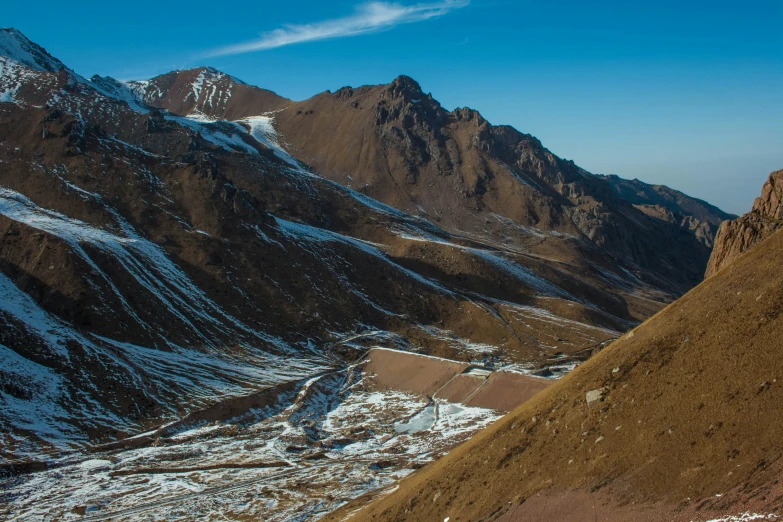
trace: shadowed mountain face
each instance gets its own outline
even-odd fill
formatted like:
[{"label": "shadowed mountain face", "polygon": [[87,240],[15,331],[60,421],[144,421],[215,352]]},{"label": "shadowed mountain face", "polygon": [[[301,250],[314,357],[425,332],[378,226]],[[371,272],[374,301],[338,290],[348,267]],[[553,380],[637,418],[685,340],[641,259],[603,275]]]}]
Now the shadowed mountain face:
[{"label": "shadowed mountain face", "polygon": [[446,112],[405,77],[388,86],[339,91],[296,104],[211,69],[175,72],[146,82],[121,83],[107,77],[82,78],[13,29],[0,30],[0,372],[2,461],[32,461],[47,452],[122,438],[225,400],[344,367],[372,346],[398,347],[463,360],[541,365],[550,358],[589,353],[653,313],[688,287],[691,273],[702,273],[706,245],[675,221],[639,211],[604,180],[550,154],[533,138],[506,127],[491,127],[472,111]]},{"label": "shadowed mountain face", "polygon": [[[358,503],[349,505],[329,519],[373,521],[559,520],[568,521],[607,520],[772,520],[783,510],[780,482],[783,402],[781,340],[783,333],[783,274],[780,269],[783,234],[774,233],[670,306],[617,341],[540,394],[439,461],[401,482],[398,490],[357,512]],[[774,199],[770,194],[774,174],[758,206]]]},{"label": "shadowed mountain face", "polygon": [[619,196],[639,210],[650,216],[678,225],[682,228],[689,231],[702,243],[711,249],[717,232],[722,222],[736,217],[723,211],[708,203],[691,197],[663,185],[650,185],[635,179],[627,180],[614,175],[609,175],[604,177]]}]

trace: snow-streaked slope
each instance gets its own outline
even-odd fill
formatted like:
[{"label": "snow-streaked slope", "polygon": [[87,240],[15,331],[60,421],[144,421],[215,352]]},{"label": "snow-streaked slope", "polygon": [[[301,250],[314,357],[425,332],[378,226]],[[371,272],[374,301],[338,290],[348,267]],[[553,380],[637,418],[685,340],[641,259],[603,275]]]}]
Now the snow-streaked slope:
[{"label": "snow-streaked slope", "polygon": [[0,54],[18,63],[35,70],[53,72],[57,72],[67,68],[62,62],[52,56],[44,49],[38,45],[32,42],[20,32],[13,28],[0,28]]},{"label": "snow-streaked slope", "polygon": [[14,60],[0,54],[0,103],[21,103],[17,98],[18,92],[23,85],[34,82],[41,77],[40,72],[30,68]]},{"label": "snow-streaked slope", "polygon": [[[4,389],[14,382],[18,387],[13,394],[0,390],[3,408],[0,418],[16,428],[33,433],[43,438],[64,441],[79,434],[73,428],[62,421],[72,415],[64,407],[66,391],[63,378],[50,368],[25,358],[4,345],[0,345],[0,359],[3,364],[0,377]],[[7,292],[7,280],[0,274],[0,294],[3,300],[14,297]],[[9,444],[4,439],[3,444]]]},{"label": "snow-streaked slope", "polygon": [[274,120],[273,116],[268,115],[250,117],[243,119],[237,122],[248,126],[250,135],[257,141],[273,151],[275,155],[298,171],[305,171],[297,160],[280,145],[278,136],[273,124]]},{"label": "snow-streaked slope", "polygon": [[23,195],[0,187],[0,214],[6,217],[56,236],[71,245],[75,252],[112,286],[130,314],[136,315],[115,285],[111,284],[111,278],[103,272],[81,245],[88,244],[106,253],[118,261],[133,279],[186,325],[191,326],[193,337],[200,337],[205,346],[212,346],[213,340],[203,335],[201,329],[207,326],[225,334],[227,328],[235,328],[257,337],[257,341],[274,344],[285,351],[284,342],[253,331],[225,312],[205,295],[203,291],[194,284],[185,273],[172,262],[160,247],[140,237],[118,214],[114,213],[116,225],[121,231],[121,235],[100,229],[50,210],[40,208]]},{"label": "snow-streaked slope", "polygon": [[[218,306],[156,245],[140,237],[116,212],[113,232],[37,206],[23,195],[7,189],[0,189],[0,215],[51,235],[65,242],[89,267],[95,280],[112,293],[128,315],[164,342],[163,348],[138,346],[121,339],[113,339],[80,332],[44,310],[5,275],[0,274],[0,317],[6,326],[39,344],[38,350],[26,354],[28,361],[4,345],[1,356],[5,367],[0,373],[3,382],[17,383],[17,393],[3,392],[4,411],[0,415],[1,425],[21,430],[59,449],[85,442],[84,427],[109,428],[127,433],[137,430],[137,425],[118,402],[124,398],[107,399],[102,389],[106,382],[113,382],[121,394],[139,392],[156,402],[167,416],[183,408],[209,404],[220,398],[251,393],[260,386],[267,386],[315,373],[331,363],[315,356],[297,357],[293,349],[282,340],[250,328]],[[169,331],[155,329],[142,318],[138,304],[139,292],[169,317]],[[119,279],[116,271],[108,272],[101,267],[105,258],[96,261],[96,251],[110,260],[127,274]],[[240,344],[242,349],[226,351],[222,340]],[[67,381],[61,375],[80,374],[79,379]],[[31,448],[17,453],[35,453],[34,443]],[[185,340],[190,346],[181,346],[179,339]]]},{"label": "snow-streaked slope", "polygon": [[256,154],[259,152],[240,137],[247,134],[246,128],[231,122],[211,120],[200,115],[196,114],[186,117],[166,115],[166,119],[197,132],[205,139],[213,144],[230,152],[244,152],[252,154]]},{"label": "snow-streaked slope", "polygon": [[116,80],[110,77],[101,77],[96,75],[89,79],[89,84],[97,90],[107,97],[116,99],[120,101],[124,101],[133,110],[140,113],[145,113],[149,112],[149,108],[144,103],[138,96],[136,92],[127,84]]},{"label": "snow-streaked slope", "polygon": [[277,394],[275,402],[239,417],[214,422],[185,425],[158,438],[158,443],[140,448],[98,453],[60,462],[55,470],[30,475],[9,486],[14,500],[1,513],[16,521],[30,517],[81,520],[81,512],[92,519],[136,520],[185,519],[198,512],[199,517],[247,517],[272,521],[314,520],[351,498],[394,482],[498,418],[498,412],[442,402],[430,425],[404,433],[398,428],[427,408],[427,402],[419,397],[391,390],[380,391],[367,388],[359,368],[351,368],[302,381],[296,389]]},{"label": "snow-streaked slope", "polygon": [[426,278],[393,262],[377,248],[371,244],[330,231],[303,224],[276,218],[277,225],[284,235],[295,241],[315,246],[322,243],[340,243],[349,245],[388,263],[401,273],[447,295],[454,295],[451,291],[436,282]]},{"label": "snow-streaked slope", "polygon": [[[114,402],[135,391],[156,402],[161,410],[158,423],[178,417],[178,413],[196,407],[204,407],[228,397],[247,395],[261,388],[299,379],[323,371],[331,363],[319,357],[277,356],[247,345],[240,354],[221,352],[209,353],[175,345],[165,351],[79,332],[42,309],[6,277],[0,273],[0,318],[7,328],[23,330],[31,340],[43,340],[33,357],[24,357],[7,347],[0,345],[0,383],[5,385],[0,387],[0,425],[5,427],[0,437],[5,449],[17,448],[17,457],[40,458],[40,452],[73,448],[88,442],[85,429],[112,429],[127,435],[143,427]],[[74,381],[62,377],[74,373],[80,376]],[[106,383],[113,383],[112,395],[107,395]],[[27,437],[20,439],[13,433],[25,433]]]}]

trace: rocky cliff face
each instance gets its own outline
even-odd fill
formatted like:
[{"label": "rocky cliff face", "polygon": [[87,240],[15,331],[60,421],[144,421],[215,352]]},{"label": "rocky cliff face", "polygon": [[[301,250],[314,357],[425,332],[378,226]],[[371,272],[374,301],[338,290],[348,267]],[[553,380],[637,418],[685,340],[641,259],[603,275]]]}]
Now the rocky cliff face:
[{"label": "rocky cliff face", "polygon": [[752,210],[747,214],[733,221],[726,221],[721,225],[715,240],[715,246],[706,271],[706,277],[711,276],[732,263],[741,255],[783,227],[783,169],[772,173],[763,187],[761,196],[756,199]]}]

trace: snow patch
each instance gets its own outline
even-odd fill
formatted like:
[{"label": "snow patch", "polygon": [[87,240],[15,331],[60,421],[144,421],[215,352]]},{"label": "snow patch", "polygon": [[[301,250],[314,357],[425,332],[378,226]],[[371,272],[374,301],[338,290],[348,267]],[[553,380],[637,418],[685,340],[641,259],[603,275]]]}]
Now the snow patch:
[{"label": "snow patch", "polygon": [[747,522],[759,520],[776,520],[780,518],[778,515],[772,514],[760,514],[754,513],[746,512],[742,514],[734,516],[728,516],[721,518],[713,519],[706,522]]},{"label": "snow patch", "polygon": [[195,113],[184,117],[180,116],[176,116],[169,114],[165,115],[165,119],[173,121],[198,133],[206,140],[230,152],[240,151],[258,155],[258,151],[240,137],[246,133],[246,129],[240,125],[235,123],[222,120],[212,120],[203,114]]},{"label": "snow patch", "polygon": [[[32,432],[43,438],[63,439],[67,437],[80,438],[76,432],[60,421],[69,415],[62,405],[65,399],[65,391],[62,378],[51,369],[24,358],[9,348],[0,343],[0,394],[2,406],[0,418],[19,429]],[[6,299],[7,294],[0,288],[0,302]],[[17,391],[13,394],[6,391],[12,384]],[[0,274],[0,282],[6,278]]]},{"label": "snow patch", "polygon": [[250,135],[257,141],[273,151],[276,156],[300,172],[306,172],[296,159],[292,156],[280,145],[277,133],[273,125],[274,120],[272,116],[253,116],[238,121],[238,123],[246,125],[249,129]]},{"label": "snow patch", "polygon": [[88,84],[106,97],[115,99],[127,103],[130,108],[138,113],[147,114],[149,110],[134,90],[130,84],[118,81],[108,77],[101,77],[97,75],[88,80]]}]

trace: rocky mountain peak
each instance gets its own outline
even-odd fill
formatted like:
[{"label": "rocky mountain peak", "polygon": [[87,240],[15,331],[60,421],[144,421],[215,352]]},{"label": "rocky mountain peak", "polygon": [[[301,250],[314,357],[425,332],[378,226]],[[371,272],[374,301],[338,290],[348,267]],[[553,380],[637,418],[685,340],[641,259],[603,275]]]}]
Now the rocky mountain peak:
[{"label": "rocky mountain peak", "polygon": [[[629,193],[643,192],[639,205],[661,204],[662,209],[636,206],[612,189],[612,185],[547,150],[538,139],[507,125],[493,125],[476,110],[462,107],[448,112],[412,78],[403,75],[386,84],[344,88],[300,102],[292,102],[288,109],[275,115],[275,127],[300,157],[310,158],[308,165],[321,176],[349,186],[402,211],[436,217],[438,224],[461,233],[490,233],[495,238],[512,237],[523,243],[531,242],[538,229],[576,238],[612,253],[631,266],[646,267],[665,275],[661,281],[685,290],[702,277],[715,233],[722,219],[719,210],[681,194],[661,195],[656,190],[635,188]],[[664,262],[658,253],[674,242],[681,251]],[[656,236],[658,246],[640,237]]]},{"label": "rocky mountain peak", "polygon": [[714,249],[707,268],[706,277],[713,275],[722,269],[731,264],[741,255],[783,227],[783,169],[772,173],[763,187],[761,196],[756,199],[752,211],[735,220],[723,222],[716,236]]},{"label": "rocky mountain peak", "polygon": [[420,85],[417,81],[410,77],[403,75],[401,75],[394,80],[388,87],[388,91],[391,95],[392,98],[403,98],[409,101],[416,100],[420,100],[425,97]]},{"label": "rocky mountain peak", "polygon": [[146,81],[129,82],[128,85],[136,96],[148,106],[156,108],[164,108],[177,115],[188,115],[196,113],[212,119],[220,119],[237,120],[245,117],[258,115],[285,107],[291,102],[270,91],[251,86],[239,79],[214,68],[207,66],[183,70],[178,70],[163,74]]},{"label": "rocky mountain peak", "polygon": [[[417,81],[405,75],[398,77],[388,85],[380,85],[369,91],[362,89],[343,88],[336,94],[337,98],[346,96],[346,91],[351,96],[360,92],[372,92],[375,97],[372,102],[375,107],[375,120],[377,126],[398,125],[417,135],[426,142],[447,122],[447,113],[434,98],[431,94],[425,94]],[[353,105],[358,106],[358,102]]]},{"label": "rocky mountain peak", "polygon": [[185,71],[194,73],[205,81],[214,81],[225,80],[231,83],[246,85],[245,82],[237,78],[210,66],[203,66]]},{"label": "rocky mountain peak", "polygon": [[483,117],[477,110],[466,107],[456,108],[453,112],[454,117],[459,121],[475,121],[479,126],[487,122]]},{"label": "rocky mountain peak", "polygon": [[763,187],[761,196],[755,200],[753,211],[758,213],[771,219],[783,220],[783,169],[772,173]]}]

